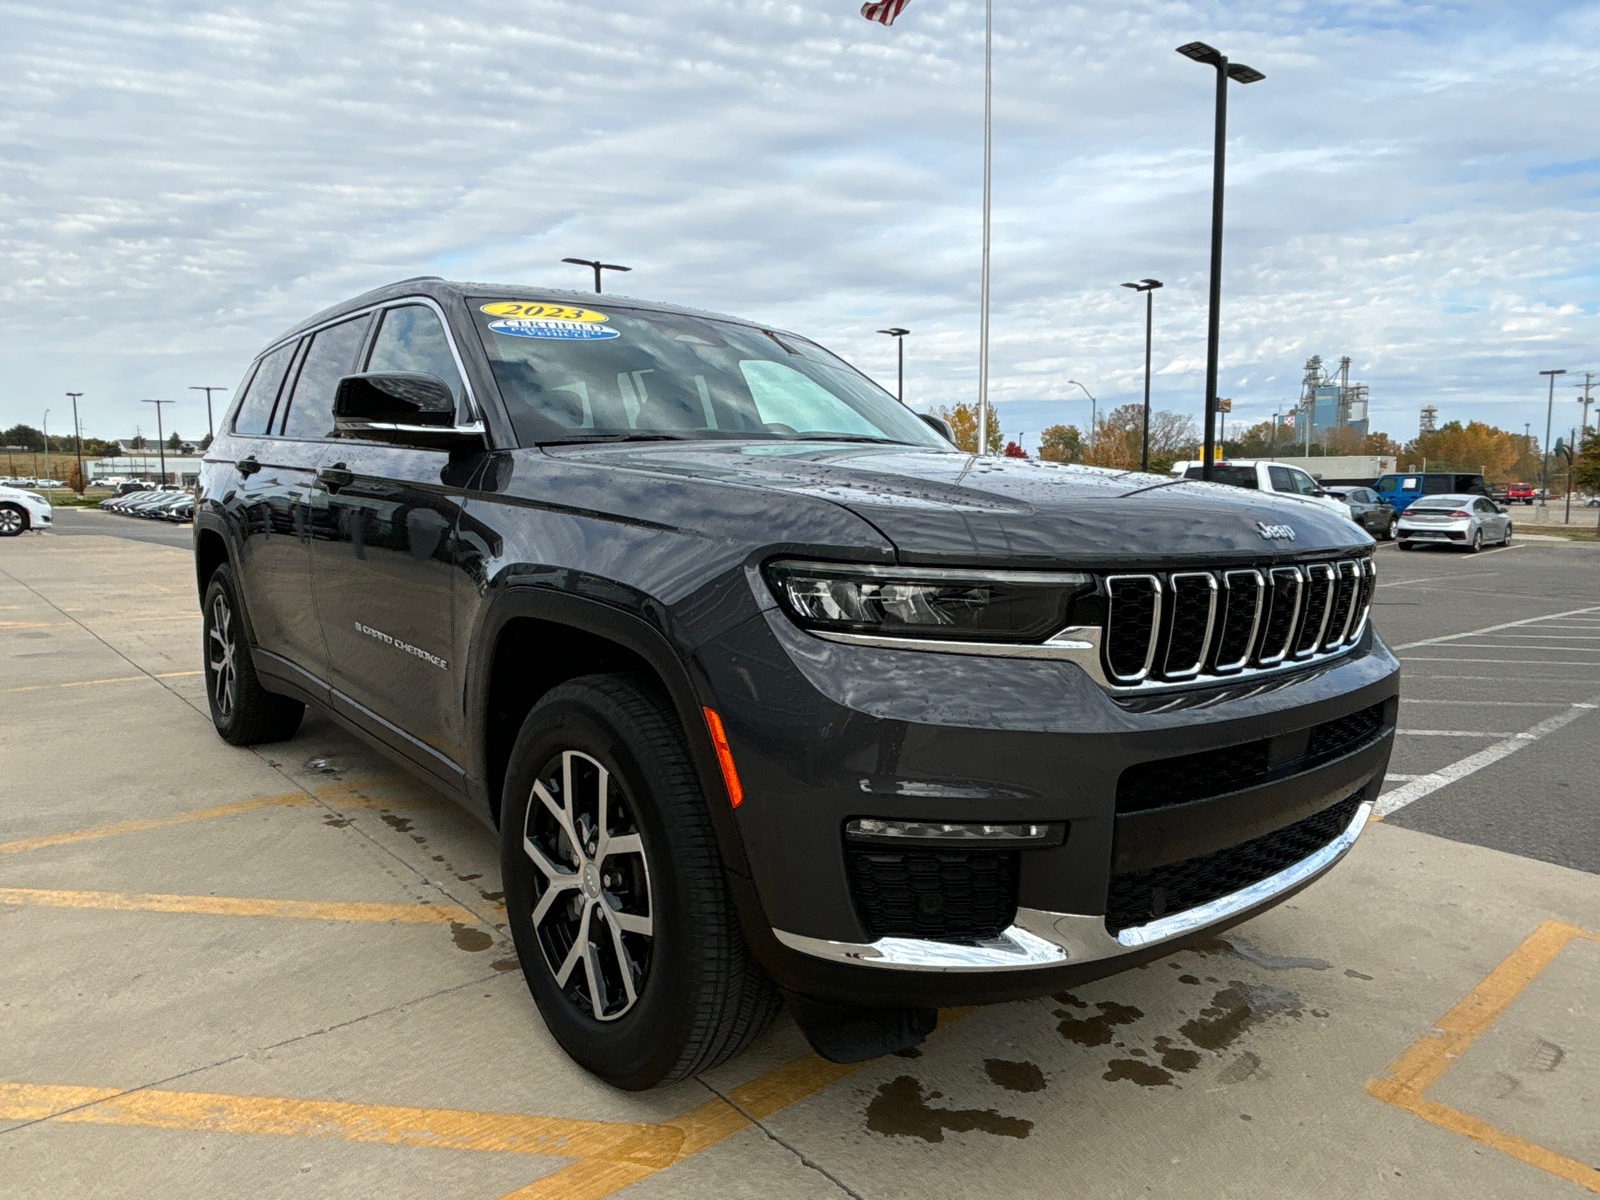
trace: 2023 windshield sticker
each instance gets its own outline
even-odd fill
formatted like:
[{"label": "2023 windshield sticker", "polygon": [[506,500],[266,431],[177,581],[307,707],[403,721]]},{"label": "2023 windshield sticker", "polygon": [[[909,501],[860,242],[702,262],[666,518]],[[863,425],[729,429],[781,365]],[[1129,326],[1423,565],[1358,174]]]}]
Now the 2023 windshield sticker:
[{"label": "2023 windshield sticker", "polygon": [[500,301],[482,305],[479,310],[488,315],[501,318],[540,319],[604,323],[609,320],[608,315],[597,311],[574,306],[542,302],[520,301]]}]

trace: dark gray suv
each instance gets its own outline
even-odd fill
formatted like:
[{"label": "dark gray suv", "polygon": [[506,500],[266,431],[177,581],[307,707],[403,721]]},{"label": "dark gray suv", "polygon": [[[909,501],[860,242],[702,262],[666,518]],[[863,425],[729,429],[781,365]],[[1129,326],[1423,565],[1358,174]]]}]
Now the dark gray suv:
[{"label": "dark gray suv", "polygon": [[820,1053],[844,1062],[916,1043],[940,1006],[1034,996],[1126,969],[1251,916],[1315,880],[1348,850],[1368,817],[1389,758],[1397,706],[1398,664],[1371,629],[1372,540],[1339,515],[1224,486],[1052,463],[976,458],[814,341],[757,323],[628,299],[422,278],[387,286],[326,310],[274,339],[251,366],[204,464],[194,523],[208,690],[217,731],[235,745],[291,738],[309,703],[409,766],[499,831],[508,919],[529,986],[551,1030],[577,1062],[628,1089],[683,1077],[738,1053],[785,1002]]}]

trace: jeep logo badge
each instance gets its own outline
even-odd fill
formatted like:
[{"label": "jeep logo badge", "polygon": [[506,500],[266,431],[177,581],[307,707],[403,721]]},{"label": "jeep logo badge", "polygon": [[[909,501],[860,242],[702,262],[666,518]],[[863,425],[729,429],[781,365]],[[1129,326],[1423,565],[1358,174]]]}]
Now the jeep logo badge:
[{"label": "jeep logo badge", "polygon": [[1261,537],[1267,540],[1284,540],[1293,541],[1296,535],[1292,527],[1285,524],[1270,524],[1259,521],[1256,524]]}]

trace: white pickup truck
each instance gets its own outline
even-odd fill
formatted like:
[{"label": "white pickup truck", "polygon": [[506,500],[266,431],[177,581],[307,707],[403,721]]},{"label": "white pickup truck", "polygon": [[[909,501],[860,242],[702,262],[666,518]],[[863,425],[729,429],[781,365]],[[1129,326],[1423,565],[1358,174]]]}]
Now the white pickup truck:
[{"label": "white pickup truck", "polygon": [[[1283,494],[1324,508],[1350,519],[1350,507],[1342,500],[1325,492],[1311,476],[1299,468],[1270,460],[1248,459],[1224,459],[1213,463],[1212,482],[1227,485]],[[1202,461],[1178,461],[1171,469],[1173,475],[1192,480],[1203,478]]]}]

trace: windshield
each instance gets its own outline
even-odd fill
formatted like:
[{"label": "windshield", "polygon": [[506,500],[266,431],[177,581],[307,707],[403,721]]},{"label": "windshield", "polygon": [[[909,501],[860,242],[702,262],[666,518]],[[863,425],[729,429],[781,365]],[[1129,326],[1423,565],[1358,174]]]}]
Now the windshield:
[{"label": "windshield", "polygon": [[659,439],[826,440],[902,443],[950,450],[949,444],[911,411],[843,361],[795,335],[693,316],[608,306],[598,309],[480,297],[471,302],[478,316],[480,335],[521,444],[599,440]]}]

